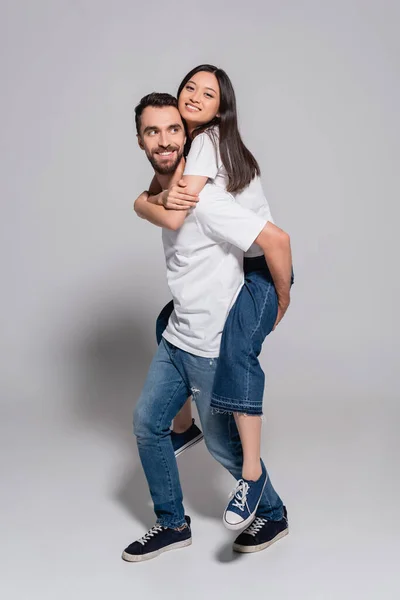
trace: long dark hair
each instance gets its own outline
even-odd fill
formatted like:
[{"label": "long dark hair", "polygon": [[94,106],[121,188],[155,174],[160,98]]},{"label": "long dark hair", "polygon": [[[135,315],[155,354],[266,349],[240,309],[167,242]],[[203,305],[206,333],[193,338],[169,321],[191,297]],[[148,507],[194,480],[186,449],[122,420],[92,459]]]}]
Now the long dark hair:
[{"label": "long dark hair", "polygon": [[189,80],[198,72],[209,72],[214,74],[217,78],[220,90],[220,98],[219,117],[216,117],[209,122],[196,128],[192,134],[192,138],[208,129],[212,135],[212,128],[218,125],[219,129],[219,148],[222,162],[227,172],[228,178],[227,191],[232,193],[239,192],[249,185],[256,175],[260,175],[260,168],[255,158],[243,143],[238,128],[236,102],[235,93],[231,82],[225,71],[212,65],[204,64],[193,69],[185,76],[178,89],[178,101],[181,92]]}]

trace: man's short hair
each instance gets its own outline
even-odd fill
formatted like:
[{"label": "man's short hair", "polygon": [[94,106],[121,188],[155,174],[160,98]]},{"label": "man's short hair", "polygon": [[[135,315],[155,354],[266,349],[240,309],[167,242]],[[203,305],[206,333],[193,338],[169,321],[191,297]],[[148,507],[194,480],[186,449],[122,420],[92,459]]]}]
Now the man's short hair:
[{"label": "man's short hair", "polygon": [[143,97],[140,102],[135,108],[135,120],[137,132],[140,136],[141,116],[143,112],[146,107],[161,107],[170,106],[174,107],[178,109],[178,103],[176,98],[170,94],[166,93],[158,93],[154,92]]}]

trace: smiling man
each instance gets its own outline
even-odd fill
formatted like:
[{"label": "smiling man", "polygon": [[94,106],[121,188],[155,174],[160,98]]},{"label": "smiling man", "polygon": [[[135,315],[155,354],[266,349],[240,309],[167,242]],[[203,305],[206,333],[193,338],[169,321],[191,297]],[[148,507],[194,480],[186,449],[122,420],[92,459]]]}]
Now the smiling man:
[{"label": "smiling man", "polygon": [[[155,106],[149,105],[142,115],[142,129],[138,138],[139,145],[144,150],[158,177],[165,175],[169,176],[168,181],[170,180],[170,176],[175,173],[177,167],[183,156],[184,144],[186,139],[183,124],[179,113],[175,107],[161,104],[161,106]],[[150,97],[148,101],[154,101]]]},{"label": "smiling man", "polygon": [[[122,557],[129,562],[148,560],[168,550],[191,545],[190,518],[185,515],[178,469],[171,438],[170,424],[191,394],[195,399],[208,451],[238,480],[241,476],[243,454],[239,434],[231,414],[212,414],[210,407],[213,386],[218,360],[218,351],[211,356],[199,346],[214,343],[219,347],[226,316],[243,282],[243,253],[256,241],[275,270],[290,279],[287,267],[291,262],[289,236],[266,219],[241,206],[230,196],[224,193],[220,198],[209,197],[204,193],[200,202],[177,185],[173,186],[177,207],[184,197],[197,210],[166,210],[163,205],[149,202],[149,192],[142,194],[134,204],[138,215],[162,227],[168,281],[175,307],[152,362],[134,414],[134,427],[140,458],[147,479],[157,518],[156,525],[124,550]],[[183,153],[186,137],[175,98],[167,94],[151,94],[143,98],[135,110],[139,144],[154,167],[153,194],[163,190],[171,196],[171,184],[181,178],[184,164]],[[241,534],[234,543],[234,549],[241,552],[254,552],[265,548],[288,533],[286,510],[268,478],[257,511],[256,527]],[[194,348],[190,352],[168,341],[172,332],[178,336],[180,346]],[[263,521],[264,538],[261,544],[255,537]],[[187,320],[183,333],[178,327]]]}]

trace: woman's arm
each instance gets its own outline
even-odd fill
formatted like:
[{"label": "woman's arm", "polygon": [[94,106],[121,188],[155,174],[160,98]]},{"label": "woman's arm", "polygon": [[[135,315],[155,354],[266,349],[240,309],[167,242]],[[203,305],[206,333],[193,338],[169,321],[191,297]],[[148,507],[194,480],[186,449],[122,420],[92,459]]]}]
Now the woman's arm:
[{"label": "woman's arm", "polygon": [[[157,226],[173,230],[178,229],[184,221],[180,219],[178,221],[173,211],[167,211],[164,205],[168,197],[168,190],[163,190],[156,176],[154,176],[152,180],[148,191],[142,192],[134,202],[134,209],[137,215]],[[183,170],[183,166],[179,165],[176,174],[177,177],[181,177]]]},{"label": "woman's arm", "polygon": [[135,210],[139,216],[149,221],[155,225],[173,230],[177,230],[182,226],[187,215],[188,210],[196,206],[198,199],[198,195],[207,183],[208,177],[204,176],[187,175],[182,177],[180,181],[167,190],[163,191],[157,195],[152,197],[148,194],[139,196],[135,203]]},{"label": "woman's arm", "polygon": [[[189,195],[183,192],[183,188],[178,185],[173,185],[171,189],[164,190],[156,196],[152,196],[146,191],[141,194],[134,202],[134,209],[139,217],[147,220],[157,226],[173,230],[179,229],[182,225],[187,215],[188,210],[196,205],[198,201],[197,197]],[[174,208],[166,208],[170,206]]]},{"label": "woman's arm", "polygon": [[198,195],[204,187],[208,180],[208,176],[189,175],[181,176],[184,165],[184,161],[181,162],[173,178],[169,189],[161,191],[161,187],[156,177],[153,178],[148,192],[143,192],[136,200],[134,204],[134,209],[138,216],[147,220],[157,226],[173,230],[179,229],[182,225],[187,215],[188,210],[196,205],[198,201]]},{"label": "woman's arm", "polygon": [[208,180],[208,176],[192,175],[183,175],[179,183],[184,183],[186,188],[186,193],[193,196],[198,196],[203,189],[206,184]]}]

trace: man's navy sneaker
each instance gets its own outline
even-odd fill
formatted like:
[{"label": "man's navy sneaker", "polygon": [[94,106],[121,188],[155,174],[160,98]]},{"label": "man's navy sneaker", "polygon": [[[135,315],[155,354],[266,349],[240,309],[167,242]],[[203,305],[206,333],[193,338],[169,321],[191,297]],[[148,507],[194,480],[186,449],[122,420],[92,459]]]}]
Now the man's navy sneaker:
[{"label": "man's navy sneaker", "polygon": [[190,517],[185,516],[187,526],[180,530],[166,528],[157,524],[151,529],[141,538],[129,545],[122,554],[122,558],[126,561],[133,562],[138,562],[148,560],[154,558],[163,552],[188,546],[192,543],[190,524]]},{"label": "man's navy sneaker", "polygon": [[265,549],[289,533],[286,508],[284,506],[284,517],[279,521],[273,521],[260,517],[256,517],[252,524],[235,539],[233,546],[233,550],[242,553],[251,553],[260,551]]},{"label": "man's navy sneaker", "polygon": [[241,529],[248,526],[254,519],[263,492],[267,481],[267,474],[264,466],[262,464],[262,473],[259,479],[256,481],[242,479],[238,481],[236,486],[230,497],[232,497],[224,513],[223,520],[225,526],[229,529],[234,530]]},{"label": "man's navy sneaker", "polygon": [[177,433],[171,430],[171,439],[176,457],[183,453],[187,449],[193,446],[202,440],[204,436],[201,430],[195,424],[194,419],[192,419],[192,424],[186,431],[182,433]]}]

